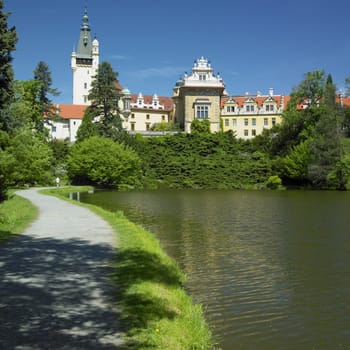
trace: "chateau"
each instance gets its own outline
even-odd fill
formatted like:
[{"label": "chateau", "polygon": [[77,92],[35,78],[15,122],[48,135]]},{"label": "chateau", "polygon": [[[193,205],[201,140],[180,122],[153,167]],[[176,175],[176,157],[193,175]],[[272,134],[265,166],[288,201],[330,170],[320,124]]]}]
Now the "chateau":
[{"label": "chateau", "polygon": [[[209,119],[211,132],[227,131],[231,130],[238,138],[250,139],[262,133],[263,129],[268,129],[281,122],[281,116],[286,107],[290,97],[282,95],[275,95],[272,87],[266,95],[259,93],[253,95],[229,96],[226,91],[224,82],[219,74],[215,74],[211,64],[206,58],[202,57],[195,61],[190,74],[185,73],[175,84],[172,97],[153,95],[133,94],[116,81],[116,86],[119,91],[119,97],[118,105],[121,115],[123,128],[131,133],[139,133],[150,136],[158,134],[152,131],[155,125],[163,122],[179,124],[181,130],[187,133],[191,133],[191,124],[194,119]],[[89,104],[88,96],[92,81],[97,72],[99,61],[99,43],[96,37],[92,40],[90,27],[86,8],[85,7],[77,49],[71,53],[71,66],[73,78],[73,104],[64,104],[56,105],[57,120],[52,120],[47,125],[53,138],[60,139],[68,139],[71,143],[76,140],[77,131],[82,122],[85,110]],[[350,105],[350,98],[340,98],[340,103]]]}]

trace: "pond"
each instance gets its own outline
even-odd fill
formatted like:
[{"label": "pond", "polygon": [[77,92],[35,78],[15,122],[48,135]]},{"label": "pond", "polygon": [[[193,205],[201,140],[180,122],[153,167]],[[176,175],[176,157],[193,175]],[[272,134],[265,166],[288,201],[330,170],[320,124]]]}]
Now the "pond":
[{"label": "pond", "polygon": [[186,288],[196,301],[204,304],[207,319],[222,350],[243,349],[350,349],[350,192],[294,191],[199,191],[183,190],[178,191],[115,192],[104,191],[81,195],[82,201],[98,205],[110,210],[122,210],[128,218],[153,232],[169,255],[176,259],[188,277]]}]

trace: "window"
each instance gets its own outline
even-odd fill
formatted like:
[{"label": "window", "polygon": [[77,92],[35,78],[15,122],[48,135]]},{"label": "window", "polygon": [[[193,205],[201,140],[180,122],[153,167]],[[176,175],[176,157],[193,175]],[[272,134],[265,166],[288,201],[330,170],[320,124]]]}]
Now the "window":
[{"label": "window", "polygon": [[150,123],[146,123],[146,131],[149,131],[150,129]]},{"label": "window", "polygon": [[232,126],[235,127],[237,126],[237,121],[238,120],[234,119],[232,121]]},{"label": "window", "polygon": [[206,80],[206,75],[202,74],[199,75],[199,80],[204,80],[202,81]]},{"label": "window", "polygon": [[208,118],[209,110],[209,106],[205,105],[197,105],[196,108],[196,118],[201,119],[203,119]]},{"label": "window", "polygon": [[245,118],[244,121],[244,125],[247,126],[248,126],[248,118]]},{"label": "window", "polygon": [[270,112],[274,111],[274,105],[269,104],[271,105],[266,105],[265,107],[266,111],[270,111]]},{"label": "window", "polygon": [[84,89],[87,89],[87,83],[85,81],[84,85]]},{"label": "window", "polygon": [[87,103],[87,99],[88,101],[87,96],[83,96],[84,102],[85,103]]},{"label": "window", "polygon": [[148,113],[146,116],[147,121],[148,120],[150,119],[150,115]]},{"label": "window", "polygon": [[131,115],[132,120],[133,119],[135,118],[135,114],[133,112]]},{"label": "window", "polygon": [[51,128],[51,132],[56,132],[57,128],[56,130],[56,126],[52,126]]},{"label": "window", "polygon": [[244,130],[244,136],[248,136],[248,130]]},{"label": "window", "polygon": [[273,127],[276,123],[276,118],[272,118],[272,125]]},{"label": "window", "polygon": [[256,118],[253,118],[252,121],[252,125],[255,126],[256,126]]},{"label": "window", "polygon": [[268,126],[268,118],[264,118],[264,126]]},{"label": "window", "polygon": [[162,121],[165,121],[165,117],[166,116],[162,115]]},{"label": "window", "polygon": [[246,105],[246,112],[254,112],[255,108],[254,109],[254,105]]},{"label": "window", "polygon": [[256,137],[254,136],[256,136],[256,131],[257,130],[253,129],[251,131],[252,136]]},{"label": "window", "polygon": [[135,131],[135,123],[131,123],[131,131]]},{"label": "window", "polygon": [[229,119],[225,119],[225,126],[228,127],[229,125]]},{"label": "window", "polygon": [[76,125],[76,121],[73,121],[73,125],[75,126]]},{"label": "window", "polygon": [[230,112],[228,113],[233,112],[235,111],[235,107],[233,106],[227,106],[227,110],[226,108],[227,112]]}]

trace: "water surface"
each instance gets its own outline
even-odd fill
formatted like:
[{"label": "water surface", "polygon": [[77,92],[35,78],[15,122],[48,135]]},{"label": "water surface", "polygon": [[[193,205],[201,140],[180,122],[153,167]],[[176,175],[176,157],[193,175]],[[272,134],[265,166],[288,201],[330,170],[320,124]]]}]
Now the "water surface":
[{"label": "water surface", "polygon": [[133,192],[129,193],[103,192],[82,196],[82,200],[113,210],[122,210],[128,218],[155,233],[168,253],[175,258],[188,276],[186,287],[195,300],[205,305],[207,318],[222,350],[241,349],[350,349],[350,192],[292,191],[158,191],[154,192]]}]

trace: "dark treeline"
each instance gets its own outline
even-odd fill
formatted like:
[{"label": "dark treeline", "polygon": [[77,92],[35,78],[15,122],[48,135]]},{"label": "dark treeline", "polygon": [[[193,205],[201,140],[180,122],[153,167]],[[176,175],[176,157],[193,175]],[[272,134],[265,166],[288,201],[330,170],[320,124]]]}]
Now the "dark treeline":
[{"label": "dark treeline", "polygon": [[136,144],[136,150],[142,160],[143,168],[144,185],[153,188],[161,187],[180,188],[236,189],[241,188],[265,188],[268,178],[273,175],[271,164],[267,154],[255,150],[252,143],[236,139],[232,133],[221,133],[213,134],[205,133],[179,134],[157,138],[151,138],[140,140]]}]

